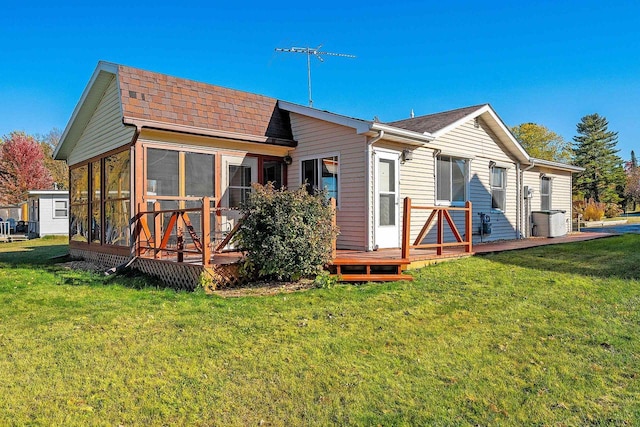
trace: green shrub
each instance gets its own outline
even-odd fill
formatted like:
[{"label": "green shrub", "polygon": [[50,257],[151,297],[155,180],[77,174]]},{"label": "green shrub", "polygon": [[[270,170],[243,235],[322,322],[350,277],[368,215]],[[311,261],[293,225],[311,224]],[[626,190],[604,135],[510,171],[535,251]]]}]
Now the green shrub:
[{"label": "green shrub", "polygon": [[242,209],[246,217],[234,238],[234,242],[246,252],[244,271],[246,275],[253,275],[263,278],[282,280],[296,280],[301,277],[315,276],[331,258],[332,241],[337,235],[337,230],[332,222],[333,213],[324,193],[312,196],[302,187],[294,191],[276,190],[271,183],[264,186],[255,185]]},{"label": "green shrub", "polygon": [[605,211],[604,215],[608,218],[615,218],[621,215],[624,211],[620,208],[618,204],[614,203],[607,203],[605,207]]}]

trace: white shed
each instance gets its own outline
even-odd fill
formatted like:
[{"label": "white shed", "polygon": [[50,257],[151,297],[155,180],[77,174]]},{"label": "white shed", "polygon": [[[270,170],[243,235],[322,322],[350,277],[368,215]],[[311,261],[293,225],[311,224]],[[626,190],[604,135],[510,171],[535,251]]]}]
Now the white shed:
[{"label": "white shed", "polygon": [[69,229],[69,192],[65,190],[32,190],[28,192],[28,200],[29,234],[32,237],[43,237],[49,235],[68,235]]}]

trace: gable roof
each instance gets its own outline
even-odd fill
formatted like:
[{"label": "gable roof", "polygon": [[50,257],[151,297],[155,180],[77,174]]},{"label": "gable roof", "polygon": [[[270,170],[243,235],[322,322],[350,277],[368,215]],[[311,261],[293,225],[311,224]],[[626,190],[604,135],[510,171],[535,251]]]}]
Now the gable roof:
[{"label": "gable roof", "polygon": [[488,104],[480,104],[482,105],[471,106],[417,117],[388,123],[388,125],[416,132],[433,134],[451,125],[473,113]]},{"label": "gable roof", "polygon": [[389,125],[411,130],[415,132],[424,132],[429,134],[436,138],[444,134],[473,119],[481,117],[487,125],[502,143],[507,151],[518,161],[526,164],[530,164],[530,157],[521,145],[515,138],[509,129],[489,104],[478,105],[437,113],[389,123]]},{"label": "gable roof", "polygon": [[80,138],[114,77],[119,93],[120,108],[123,124],[136,126],[139,131],[143,127],[271,144],[290,146],[296,145],[292,135],[288,112],[279,109],[275,98],[222,87],[121,65],[100,61],[73,112],[54,154],[54,159],[66,158]]}]

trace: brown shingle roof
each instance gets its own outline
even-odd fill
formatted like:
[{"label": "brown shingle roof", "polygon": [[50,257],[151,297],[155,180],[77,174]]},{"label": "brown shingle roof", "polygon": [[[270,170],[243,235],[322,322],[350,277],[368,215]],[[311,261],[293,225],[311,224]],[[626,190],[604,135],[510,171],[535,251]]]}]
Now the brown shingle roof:
[{"label": "brown shingle roof", "polygon": [[482,105],[471,106],[443,112],[392,122],[386,124],[396,127],[412,131],[423,133],[425,132],[432,133],[436,132],[461,119],[488,104],[480,104]]},{"label": "brown shingle roof", "polygon": [[294,144],[288,113],[277,108],[277,99],[264,96],[142,70],[120,65],[118,69],[123,115],[125,119],[137,119],[190,127],[229,132],[257,137],[268,137],[266,142],[287,145]]}]

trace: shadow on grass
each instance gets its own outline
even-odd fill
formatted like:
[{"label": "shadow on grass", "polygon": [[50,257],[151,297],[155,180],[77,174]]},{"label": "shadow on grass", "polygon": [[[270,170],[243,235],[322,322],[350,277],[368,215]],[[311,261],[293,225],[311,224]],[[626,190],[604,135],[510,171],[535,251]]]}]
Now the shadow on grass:
[{"label": "shadow on grass", "polygon": [[156,289],[173,289],[160,280],[134,269],[128,268],[107,277],[102,270],[96,271],[91,271],[70,268],[61,264],[74,260],[69,255],[69,249],[68,244],[54,244],[50,241],[42,240],[33,240],[33,241],[17,243],[4,247],[4,251],[0,252],[0,268],[30,268],[43,270],[53,274],[56,278],[55,283],[60,285],[83,286],[94,286],[117,285],[138,290],[151,288]]},{"label": "shadow on grass", "polygon": [[534,269],[596,277],[627,279],[640,279],[640,235],[634,234],[625,234],[625,235],[595,240],[553,245],[505,252],[494,254],[481,255],[493,261],[516,266]]}]

